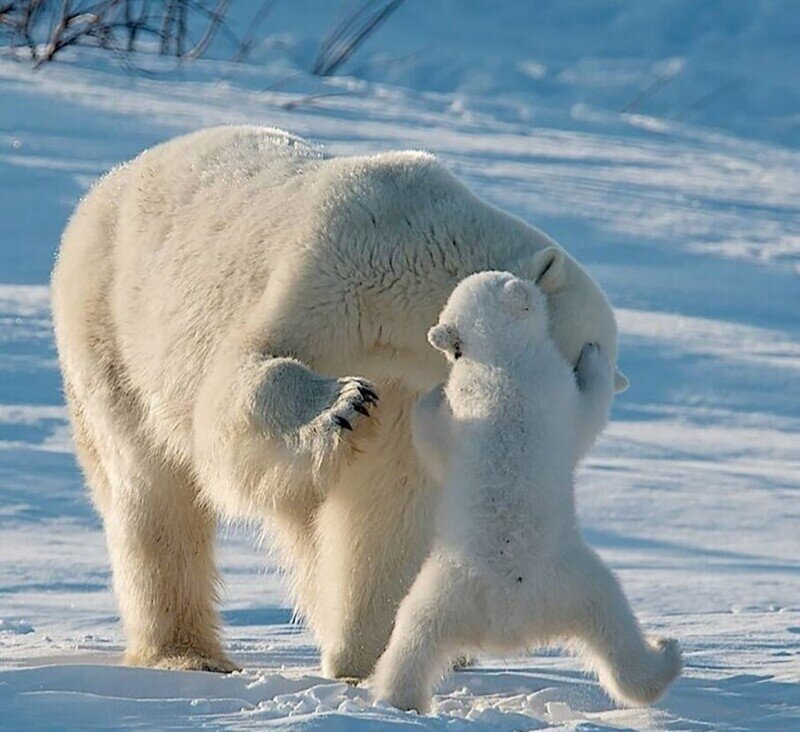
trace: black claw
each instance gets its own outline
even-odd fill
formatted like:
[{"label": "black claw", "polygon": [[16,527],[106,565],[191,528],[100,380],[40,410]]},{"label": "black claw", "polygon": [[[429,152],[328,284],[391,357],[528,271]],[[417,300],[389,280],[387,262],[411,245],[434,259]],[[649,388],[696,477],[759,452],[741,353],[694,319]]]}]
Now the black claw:
[{"label": "black claw", "polygon": [[364,401],[375,403],[379,402],[379,397],[377,393],[373,390],[367,387],[359,386],[358,389]]},{"label": "black claw", "polygon": [[355,404],[353,407],[354,410],[359,413],[367,417],[371,416],[370,415],[369,411],[363,405],[359,404]]},{"label": "black claw", "polygon": [[341,428],[352,431],[353,427],[348,420],[338,415],[334,415],[332,420],[335,424]]}]

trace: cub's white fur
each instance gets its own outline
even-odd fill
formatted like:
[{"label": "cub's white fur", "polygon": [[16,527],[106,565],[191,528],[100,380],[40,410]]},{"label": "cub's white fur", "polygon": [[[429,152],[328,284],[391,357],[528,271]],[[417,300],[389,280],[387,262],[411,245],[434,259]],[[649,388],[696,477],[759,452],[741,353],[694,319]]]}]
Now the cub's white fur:
[{"label": "cub's white fur", "polygon": [[[396,609],[430,549],[437,491],[419,468],[411,442],[410,411],[419,394],[445,378],[443,365],[426,343],[426,330],[459,280],[477,271],[501,267],[539,280],[553,307],[552,336],[573,364],[585,340],[597,341],[616,359],[616,327],[607,299],[584,270],[541,232],[479,200],[432,156],[417,151],[337,158],[286,132],[262,127],[226,127],[202,131],[157,146],[102,178],[79,205],[65,232],[53,281],[54,320],[60,359],[80,460],[105,526],[119,604],[128,639],[128,663],[225,671],[234,667],[222,651],[215,603],[214,528],[218,516],[262,522],[286,569],[295,607],[307,620],[321,647],[325,672],[337,676],[366,677],[388,641]],[[373,408],[379,391],[381,419],[375,424],[366,416]]]},{"label": "cub's white fur", "polygon": [[618,583],[602,561],[582,540],[575,515],[573,477],[577,460],[605,425],[613,389],[613,369],[604,350],[591,343],[584,347],[574,371],[549,337],[547,303],[539,288],[508,273],[486,272],[467,277],[455,290],[428,339],[454,362],[446,386],[433,389],[418,403],[413,416],[414,442],[428,469],[444,483],[438,530],[432,552],[400,607],[391,640],[375,671],[378,696],[401,708],[427,711],[434,683],[454,654],[477,649],[508,651],[559,640],[581,643],[602,684],[618,702],[642,705],[656,700],[681,670],[681,655],[675,640],[644,638]]}]

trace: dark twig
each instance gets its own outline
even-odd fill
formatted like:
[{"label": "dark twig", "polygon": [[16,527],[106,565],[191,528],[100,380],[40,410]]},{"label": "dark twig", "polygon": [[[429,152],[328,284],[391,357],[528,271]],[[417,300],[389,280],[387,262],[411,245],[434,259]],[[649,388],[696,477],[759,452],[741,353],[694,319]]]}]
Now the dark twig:
[{"label": "dark twig", "polygon": [[322,44],[311,70],[313,75],[324,76],[333,75],[380,26],[393,13],[400,7],[404,0],[368,0],[363,3],[330,32]]},{"label": "dark twig", "polygon": [[621,113],[635,113],[645,101],[653,96],[663,88],[681,73],[683,69],[682,67],[675,69],[668,69],[660,75],[650,84],[622,108]]},{"label": "dark twig", "polygon": [[265,0],[251,21],[246,32],[239,45],[234,61],[238,62],[244,61],[249,54],[255,44],[255,39],[260,36],[259,31],[264,20],[268,15],[275,3],[275,0]]},{"label": "dark twig", "polygon": [[320,92],[308,94],[298,98],[286,102],[282,105],[284,109],[291,110],[315,102],[320,99],[341,96],[348,96],[353,94],[353,92],[347,90],[341,91]]},{"label": "dark twig", "polygon": [[[95,0],[0,0],[0,50],[5,45],[12,50],[25,46],[36,68],[49,63],[63,50],[71,46],[91,46],[113,50],[117,57],[140,50],[143,37],[157,40],[159,53],[191,61],[205,54],[216,36],[223,35],[231,42],[240,54],[242,42],[224,21],[232,0]],[[192,30],[201,34],[195,43],[190,36]]]},{"label": "dark twig", "polygon": [[682,120],[689,115],[706,107],[711,101],[727,92],[738,84],[738,80],[731,80],[718,86],[700,97],[683,109],[673,115],[672,119],[678,121]]}]

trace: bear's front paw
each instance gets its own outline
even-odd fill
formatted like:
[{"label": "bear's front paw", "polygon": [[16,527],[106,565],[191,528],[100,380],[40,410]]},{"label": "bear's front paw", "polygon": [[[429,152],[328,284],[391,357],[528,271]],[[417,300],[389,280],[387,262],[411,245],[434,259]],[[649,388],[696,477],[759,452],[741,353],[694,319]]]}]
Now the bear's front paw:
[{"label": "bear's front paw", "polygon": [[335,382],[337,388],[332,402],[306,427],[301,438],[310,441],[318,463],[336,450],[343,443],[353,446],[353,438],[359,434],[361,424],[370,417],[379,400],[377,392],[373,384],[365,379],[357,377],[343,377]]},{"label": "bear's front paw", "polygon": [[374,386],[367,380],[356,377],[345,377],[338,380],[340,387],[337,397],[327,412],[322,415],[323,419],[327,418],[336,428],[348,431],[354,431],[357,421],[370,416],[370,409],[377,405],[379,398]]},{"label": "bear's front paw", "polygon": [[360,654],[356,648],[341,648],[323,651],[322,658],[322,670],[324,676],[344,681],[351,685],[357,685],[369,676],[373,669],[375,659],[365,654]]}]

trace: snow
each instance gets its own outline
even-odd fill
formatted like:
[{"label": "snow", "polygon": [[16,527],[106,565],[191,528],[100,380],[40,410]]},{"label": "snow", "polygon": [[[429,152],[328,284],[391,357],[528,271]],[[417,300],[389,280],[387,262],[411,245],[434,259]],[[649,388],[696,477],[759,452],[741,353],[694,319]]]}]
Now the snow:
[{"label": "snow", "polygon": [[[409,0],[351,64],[353,74],[321,85],[302,74],[335,5],[276,2],[275,27],[282,41],[258,63],[241,67],[221,59],[202,61],[176,72],[150,56],[140,61],[156,74],[134,75],[87,51],[36,73],[4,57],[0,63],[0,729],[214,728],[371,729],[396,726],[447,730],[608,729],[786,730],[800,727],[800,388],[800,164],[796,68],[800,65],[790,2],[597,1],[491,5],[479,1],[415,3]],[[646,628],[681,639],[687,660],[685,674],[662,703],[645,710],[617,710],[571,657],[550,651],[487,659],[444,680],[429,717],[406,714],[372,702],[368,690],[320,678],[318,655],[306,630],[293,624],[277,570],[245,526],[221,530],[219,560],[226,585],[223,608],[227,646],[246,670],[228,677],[119,667],[123,646],[101,528],[86,496],[72,453],[50,327],[48,276],[59,233],[77,199],[97,175],[149,145],[183,131],[230,121],[273,124],[312,138],[340,154],[409,146],[435,151],[486,198],[544,228],[586,264],[618,307],[622,366],[633,386],[616,400],[613,420],[579,476],[579,506],[587,539],[616,570]],[[679,114],[713,85],[739,83],[692,114]],[[661,77],[664,91],[646,92]],[[622,111],[639,94],[645,101]]]}]

